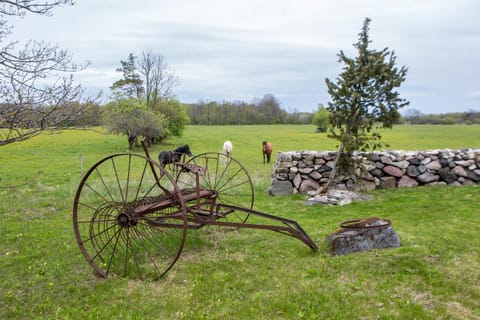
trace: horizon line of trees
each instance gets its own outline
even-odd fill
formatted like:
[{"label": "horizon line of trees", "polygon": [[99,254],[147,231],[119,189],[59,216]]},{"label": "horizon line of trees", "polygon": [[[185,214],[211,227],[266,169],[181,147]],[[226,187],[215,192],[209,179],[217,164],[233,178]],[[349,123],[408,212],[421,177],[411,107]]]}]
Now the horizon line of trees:
[{"label": "horizon line of trees", "polygon": [[190,119],[190,124],[197,125],[231,125],[254,124],[312,124],[313,113],[295,111],[290,113],[280,107],[280,104],[272,94],[266,94],[261,98],[256,98],[250,103],[242,101],[223,101],[219,102],[215,101],[207,102],[201,101],[187,105],[187,113]]},{"label": "horizon line of trees", "polygon": [[[261,124],[311,124],[319,126],[318,123],[328,123],[328,113],[323,105],[319,104],[317,112],[288,112],[281,108],[278,112],[281,116],[276,117],[262,109],[258,104],[261,99],[250,103],[239,101],[206,102],[188,103],[176,102],[184,108],[186,113],[190,120],[189,125],[238,125]],[[471,125],[480,124],[480,111],[472,110],[461,112],[456,112],[437,114],[424,114],[415,109],[408,109],[400,118],[398,124],[425,125],[445,125],[464,124]],[[102,113],[106,112],[106,107],[110,102],[103,104],[91,101],[85,102],[75,102],[56,108],[61,109],[65,109],[63,113],[68,113],[71,108],[83,111],[62,121],[61,127],[78,127],[99,126],[103,125],[102,120]],[[26,118],[32,118],[32,126],[36,121],[34,120],[37,115],[33,112],[30,116],[26,116]],[[23,124],[23,128],[28,128],[28,122]],[[0,123],[0,128],[4,127],[3,119]],[[318,132],[327,132],[325,128]],[[320,122],[317,117],[321,118]]]},{"label": "horizon line of trees", "polygon": [[437,114],[422,114],[419,110],[411,108],[407,110],[401,118],[401,124],[425,124],[442,125],[465,124],[471,125],[474,124],[480,124],[480,112],[472,109],[464,112],[456,112]]}]

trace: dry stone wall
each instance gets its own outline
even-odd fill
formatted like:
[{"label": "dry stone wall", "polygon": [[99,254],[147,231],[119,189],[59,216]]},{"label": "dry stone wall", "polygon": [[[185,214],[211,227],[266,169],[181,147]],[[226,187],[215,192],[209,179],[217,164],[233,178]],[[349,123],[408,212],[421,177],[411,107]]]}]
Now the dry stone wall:
[{"label": "dry stone wall", "polygon": [[[360,152],[353,156],[361,161],[353,176],[343,177],[335,188],[354,191],[363,190],[372,190],[376,188],[387,188],[435,185],[475,185],[480,183],[480,149],[463,149],[459,150],[402,151]],[[272,173],[272,181],[268,192],[272,195],[282,195],[298,193],[306,193],[310,191],[318,191],[326,184],[334,166],[337,152],[329,151],[291,151],[289,152],[279,152]]]}]

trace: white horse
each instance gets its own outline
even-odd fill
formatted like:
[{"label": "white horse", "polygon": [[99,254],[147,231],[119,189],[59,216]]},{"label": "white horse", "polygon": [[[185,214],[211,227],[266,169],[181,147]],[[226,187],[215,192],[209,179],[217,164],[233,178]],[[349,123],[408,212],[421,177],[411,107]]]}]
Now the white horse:
[{"label": "white horse", "polygon": [[231,157],[233,148],[233,146],[231,142],[231,141],[228,140],[224,142],[223,147],[223,152],[229,157]]}]

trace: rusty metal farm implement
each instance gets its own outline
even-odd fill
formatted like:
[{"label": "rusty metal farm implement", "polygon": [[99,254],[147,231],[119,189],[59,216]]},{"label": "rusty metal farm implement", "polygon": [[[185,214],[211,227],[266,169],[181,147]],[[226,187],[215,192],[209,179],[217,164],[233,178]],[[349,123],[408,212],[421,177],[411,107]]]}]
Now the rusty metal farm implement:
[{"label": "rusty metal farm implement", "polygon": [[[253,210],[254,200],[254,189],[249,175],[243,166],[236,160],[220,153],[206,153],[195,156],[186,162],[176,163],[176,173],[171,173],[150,158],[148,151],[144,145],[145,156],[133,153],[126,153],[110,155],[93,165],[81,180],[75,196],[73,208],[73,222],[76,238],[81,251],[88,262],[99,276],[105,277],[110,274],[143,278],[159,278],[169,271],[179,258],[185,243],[188,230],[214,225],[224,227],[262,229],[274,231],[297,238],[313,250],[318,250],[316,245],[297,222]],[[254,222],[246,222],[251,215]]]}]

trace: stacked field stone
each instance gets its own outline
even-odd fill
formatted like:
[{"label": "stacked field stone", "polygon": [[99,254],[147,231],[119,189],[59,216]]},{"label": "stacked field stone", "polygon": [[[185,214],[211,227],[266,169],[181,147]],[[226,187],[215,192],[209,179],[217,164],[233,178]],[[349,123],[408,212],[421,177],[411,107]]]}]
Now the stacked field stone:
[{"label": "stacked field stone", "polygon": [[[356,153],[354,157],[361,161],[353,176],[343,177],[335,187],[335,189],[346,190],[372,190],[376,188],[387,188],[435,185],[475,185],[480,183],[480,149],[447,150],[413,151],[399,151],[363,152]],[[336,152],[328,151],[292,151],[288,152],[279,152],[273,169],[271,186],[268,192],[272,195],[282,195],[320,190],[326,184],[335,164]]]}]

